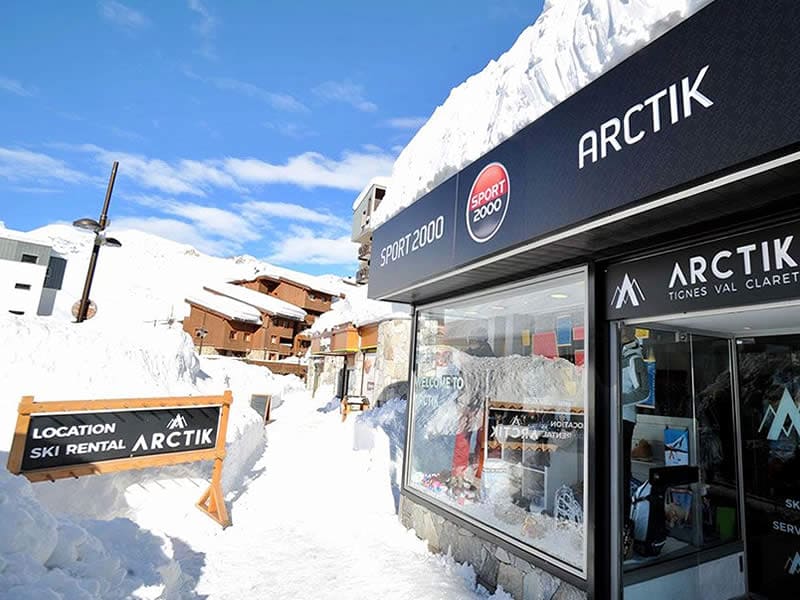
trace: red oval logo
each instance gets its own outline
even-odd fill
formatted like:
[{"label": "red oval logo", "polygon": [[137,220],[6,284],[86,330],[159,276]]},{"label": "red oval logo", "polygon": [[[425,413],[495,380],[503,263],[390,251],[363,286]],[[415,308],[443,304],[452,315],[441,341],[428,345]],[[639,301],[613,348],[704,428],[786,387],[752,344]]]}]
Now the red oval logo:
[{"label": "red oval logo", "polygon": [[482,169],[471,186],[466,208],[466,222],[468,233],[473,240],[480,243],[486,242],[494,236],[501,226],[505,218],[510,200],[510,179],[507,171],[501,163],[495,162],[488,165]]}]

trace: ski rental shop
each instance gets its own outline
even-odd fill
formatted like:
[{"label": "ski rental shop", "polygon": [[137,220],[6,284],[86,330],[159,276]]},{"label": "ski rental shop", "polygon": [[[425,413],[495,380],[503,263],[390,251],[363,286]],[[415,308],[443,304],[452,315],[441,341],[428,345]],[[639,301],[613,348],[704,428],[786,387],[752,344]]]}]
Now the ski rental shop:
[{"label": "ski rental shop", "polygon": [[800,4],[794,0],[740,2],[716,0],[445,181],[378,228],[374,234],[370,296],[414,305],[407,434],[400,517],[432,545],[474,565],[480,582],[510,588],[514,597],[659,599],[800,598],[800,66]]}]

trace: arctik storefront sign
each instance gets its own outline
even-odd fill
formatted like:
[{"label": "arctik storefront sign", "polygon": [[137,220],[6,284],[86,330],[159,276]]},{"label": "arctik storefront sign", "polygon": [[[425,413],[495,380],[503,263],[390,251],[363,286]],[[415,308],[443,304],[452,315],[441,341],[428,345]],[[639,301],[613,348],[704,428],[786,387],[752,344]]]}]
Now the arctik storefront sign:
[{"label": "arctik storefront sign", "polygon": [[800,140],[800,44],[796,44],[800,18],[800,2],[789,0],[743,2],[716,0],[560,104],[417,201],[375,231],[370,276],[370,297],[385,298],[495,255],[576,227],[715,175],[731,171],[758,158],[790,152]]},{"label": "arctik storefront sign", "polygon": [[209,396],[37,402],[30,396],[23,397],[19,405],[14,435],[8,458],[8,471],[23,475],[33,482],[46,481],[208,460],[214,462],[210,486],[197,503],[197,507],[225,528],[230,524],[221,484],[228,417],[233,399],[230,390],[219,396]]},{"label": "arctik storefront sign", "polygon": [[800,298],[800,221],[771,228],[763,229],[636,261],[613,265],[607,270],[606,307],[608,319],[632,318],[679,313]]},{"label": "arctik storefront sign", "polygon": [[144,456],[148,456],[209,449],[215,447],[220,411],[220,406],[151,410],[136,410],[32,416],[26,439],[22,467],[25,471]]}]

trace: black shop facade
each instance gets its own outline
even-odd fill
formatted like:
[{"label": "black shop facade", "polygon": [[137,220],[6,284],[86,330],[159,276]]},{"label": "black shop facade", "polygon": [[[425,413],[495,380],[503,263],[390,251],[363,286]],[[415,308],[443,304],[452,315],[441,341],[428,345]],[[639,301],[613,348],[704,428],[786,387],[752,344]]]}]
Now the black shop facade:
[{"label": "black shop facade", "polygon": [[474,565],[480,581],[523,598],[786,598],[800,597],[800,68],[800,4],[787,0],[742,3],[716,0],[441,184],[375,230],[369,296],[414,305],[407,431],[400,516],[434,547]]}]

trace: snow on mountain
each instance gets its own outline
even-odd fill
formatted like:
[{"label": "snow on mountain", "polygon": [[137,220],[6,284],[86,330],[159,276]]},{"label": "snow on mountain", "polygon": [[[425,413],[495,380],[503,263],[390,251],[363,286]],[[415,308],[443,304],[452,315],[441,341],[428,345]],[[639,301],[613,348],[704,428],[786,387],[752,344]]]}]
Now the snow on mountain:
[{"label": "snow on mountain", "polygon": [[546,0],[541,14],[534,24],[526,29],[507,52],[452,90],[449,96],[402,151],[394,164],[387,194],[371,219],[375,228],[463,168],[677,24],[690,16],[712,0]]},{"label": "snow on mountain", "polygon": [[[166,320],[171,317],[179,320],[189,314],[189,306],[183,301],[187,296],[201,294],[204,285],[216,282],[252,278],[260,273],[275,274],[313,286],[322,291],[338,294],[348,285],[340,282],[333,276],[318,277],[272,265],[248,256],[223,259],[202,254],[192,247],[136,230],[110,230],[109,234],[123,242],[121,248],[102,247],[100,254],[90,296],[99,308],[95,320],[132,324]],[[65,225],[49,225],[32,231],[29,235],[50,244],[68,260],[63,288],[57,295],[53,317],[61,320],[71,320],[71,306],[81,297],[94,235]]]}]

